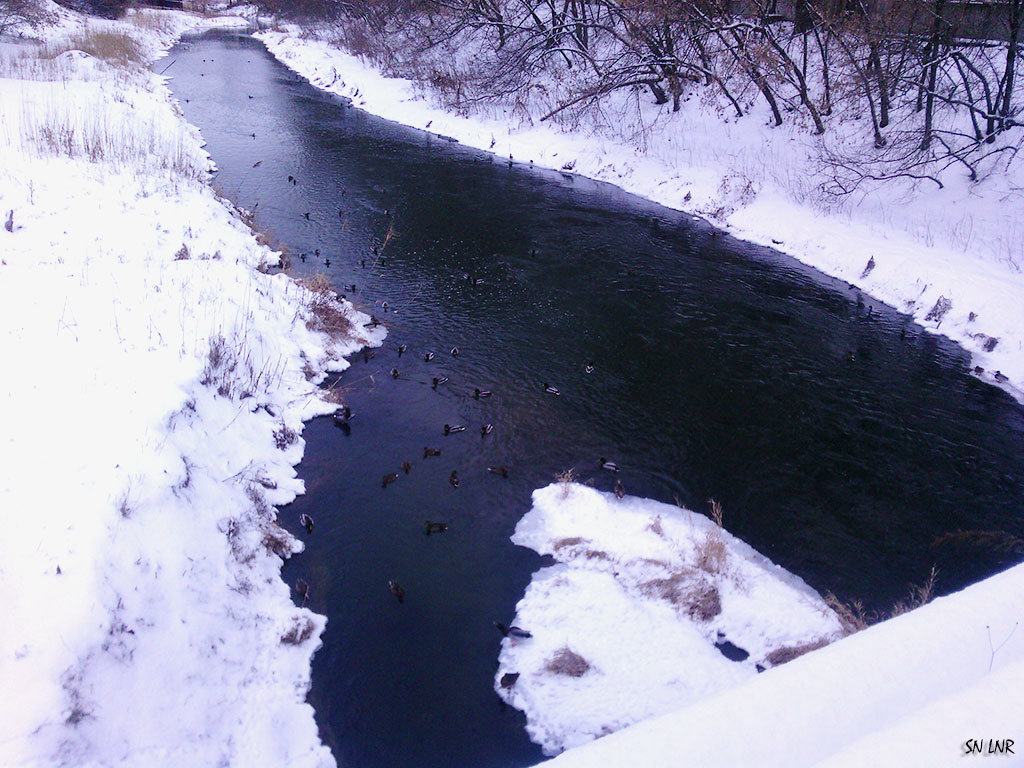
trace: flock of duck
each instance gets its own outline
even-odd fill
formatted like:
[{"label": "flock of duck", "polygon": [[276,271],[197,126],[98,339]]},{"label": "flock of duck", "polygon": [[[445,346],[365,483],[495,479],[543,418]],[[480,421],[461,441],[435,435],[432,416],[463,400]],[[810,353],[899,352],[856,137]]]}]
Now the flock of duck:
[{"label": "flock of duck", "polygon": [[[355,414],[348,405],[338,408],[332,416],[333,424],[349,436]],[[496,621],[492,623],[504,637],[511,637],[513,641],[531,638],[531,633],[517,626],[508,626]],[[406,460],[401,463],[400,470],[384,474],[381,479],[381,488],[386,489],[404,474],[410,474],[413,464]],[[444,521],[425,520],[425,536],[442,534],[450,528]],[[397,580],[392,578],[387,581],[387,588],[400,604],[405,601],[406,590]],[[310,595],[310,586],[304,579],[297,579],[295,589],[305,605]],[[440,432],[446,437],[466,431],[467,425],[445,423]],[[509,467],[502,465],[487,466],[487,472],[505,479],[510,477]],[[442,449],[424,445],[422,457],[423,461],[441,456]],[[308,533],[312,533],[314,522],[308,514],[302,512],[298,522]],[[431,388],[435,390],[449,383],[449,376],[438,375],[431,377]],[[490,390],[474,387],[471,396],[476,400],[484,400],[493,396]],[[601,469],[614,473],[619,472],[616,464],[601,457],[599,464]],[[541,388],[546,395],[561,396],[561,390],[545,381]],[[485,438],[495,430],[492,422],[486,422],[479,426],[480,437]],[[518,673],[508,673],[499,682],[505,688],[515,684]],[[374,266],[386,264],[380,247],[373,247]],[[452,470],[448,479],[449,485],[456,490],[461,483],[457,470]],[[626,494],[620,479],[616,478],[613,492],[620,499]],[[316,248],[311,255],[329,268],[331,264],[329,257],[321,257],[320,249]],[[424,363],[430,363],[438,356],[432,351],[424,351],[421,356]],[[408,345],[403,343],[394,348],[400,360],[408,351]],[[362,354],[366,364],[375,357],[375,350],[365,349]],[[390,377],[395,380],[403,376],[396,364],[390,371]],[[595,364],[587,360],[584,369],[587,374],[595,373]],[[366,327],[376,327],[382,324],[376,316],[372,316]],[[356,294],[357,286],[353,283],[342,286],[344,291]],[[448,352],[456,360],[460,355],[459,346],[453,346]],[[474,276],[463,275],[474,287],[482,281]],[[298,185],[298,179],[289,174],[286,181],[293,186]],[[312,221],[311,212],[301,214],[306,221]],[[383,311],[388,312],[387,301],[381,303]],[[308,254],[302,253],[299,258],[305,263]],[[340,300],[348,297],[343,293],[338,293]],[[364,258],[360,263],[363,268],[367,266]]]}]

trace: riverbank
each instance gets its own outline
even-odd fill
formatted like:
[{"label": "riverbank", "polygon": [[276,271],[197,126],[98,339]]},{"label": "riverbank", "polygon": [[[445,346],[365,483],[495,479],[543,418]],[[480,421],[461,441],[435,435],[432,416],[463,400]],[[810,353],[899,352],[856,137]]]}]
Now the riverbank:
[{"label": "riverbank", "polygon": [[45,29],[25,30],[42,42],[3,43],[0,59],[0,212],[7,226],[0,233],[0,303],[4,320],[0,338],[7,375],[0,413],[5,429],[0,456],[5,470],[0,495],[6,528],[0,566],[5,622],[0,634],[0,671],[10,694],[0,709],[0,762],[6,765],[333,765],[306,701],[310,661],[326,619],[296,605],[279,575],[283,561],[303,544],[276,524],[276,509],[304,490],[293,469],[303,454],[302,421],[335,409],[317,386],[327,371],[346,368],[344,356],[384,336],[363,331],[363,317],[321,285],[302,286],[274,269],[280,258],[209,185],[211,163],[198,132],[179,115],[161,78],[147,68],[185,32],[245,22],[146,11],[112,23],[49,7],[56,17]]},{"label": "riverbank", "polygon": [[1024,316],[1018,311],[1024,296],[1024,232],[1013,211],[1020,205],[1024,172],[1019,161],[1010,170],[972,184],[954,168],[947,172],[943,190],[933,185],[894,183],[857,198],[822,197],[815,192],[820,176],[815,139],[795,124],[771,129],[757,110],[738,120],[723,120],[696,97],[686,101],[677,115],[631,95],[611,100],[601,121],[568,127],[538,120],[543,111],[521,104],[482,103],[471,114],[457,114],[441,106],[439,95],[423,82],[384,76],[374,64],[331,45],[332,33],[284,27],[257,34],[277,58],[320,88],[347,98],[371,113],[456,140],[500,157],[606,181],[669,207],[704,217],[741,238],[781,250],[825,273],[854,284],[872,296],[908,314],[928,330],[952,338],[970,352],[980,378],[1010,391],[1019,400],[1024,399]]}]

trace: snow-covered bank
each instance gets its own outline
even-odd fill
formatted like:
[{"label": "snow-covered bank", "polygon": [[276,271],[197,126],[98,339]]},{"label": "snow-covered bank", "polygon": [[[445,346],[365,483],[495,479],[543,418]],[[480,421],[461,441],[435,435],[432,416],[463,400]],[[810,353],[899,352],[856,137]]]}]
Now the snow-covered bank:
[{"label": "snow-covered bank", "polygon": [[[819,765],[832,767],[890,766],[932,768],[968,765],[975,759],[991,765],[1024,765],[1024,566],[1017,567],[761,674],[748,682],[686,708],[647,721],[563,754],[545,764],[553,768],[701,766],[705,768],[748,765],[763,768]],[[1013,740],[1012,753],[988,754],[991,741]],[[966,742],[973,739],[983,743],[982,753]]]},{"label": "snow-covered bank", "polygon": [[[507,702],[525,711],[530,737],[554,754],[646,719],[669,712],[743,683],[800,650],[825,644],[842,635],[839,620],[818,595],[801,580],[772,563],[707,518],[684,509],[646,499],[616,496],[576,484],[555,484],[534,492],[532,509],[518,524],[512,541],[553,557],[559,562],[536,573],[517,609],[516,624],[534,634],[531,639],[505,638],[495,688]],[[728,659],[717,647],[727,644],[737,660]],[[519,675],[511,685],[507,675]]]},{"label": "snow-covered bank", "polygon": [[[0,502],[6,531],[0,549],[0,675],[7,693],[0,707],[0,764],[7,766],[76,765],[334,765],[305,702],[310,662],[325,619],[293,603],[279,572],[283,559],[302,545],[277,525],[275,508],[303,490],[293,468],[303,455],[302,420],[333,410],[315,384],[364,343],[379,343],[383,332],[364,333],[363,317],[318,285],[314,291],[265,268],[278,259],[207,185],[209,161],[197,132],[179,116],[162,81],[143,67],[183,31],[223,22],[149,11],[121,22],[100,22],[62,11],[56,26],[36,31],[48,48],[4,46],[0,69],[0,229],[0,349],[5,373],[0,405]],[[113,63],[123,50],[138,61]]]},{"label": "snow-covered bank", "polygon": [[729,228],[736,236],[781,249],[826,273],[858,285],[873,296],[915,317],[923,326],[954,339],[970,351],[983,379],[998,384],[1024,400],[1024,244],[1019,212],[1024,205],[1024,163],[1018,161],[1012,172],[972,184],[950,171],[943,190],[931,185],[911,188],[898,181],[859,199],[817,199],[816,140],[796,126],[769,129],[756,111],[739,120],[724,120],[695,96],[675,115],[632,94],[615,96],[604,106],[605,123],[571,130],[524,115],[522,103],[481,105],[470,115],[456,114],[440,106],[426,84],[382,75],[372,64],[296,28],[258,33],[275,57],[321,88],[352,99],[355,105],[388,119],[454,138],[465,144],[543,167],[560,169],[609,182],[673,208],[695,212]]}]

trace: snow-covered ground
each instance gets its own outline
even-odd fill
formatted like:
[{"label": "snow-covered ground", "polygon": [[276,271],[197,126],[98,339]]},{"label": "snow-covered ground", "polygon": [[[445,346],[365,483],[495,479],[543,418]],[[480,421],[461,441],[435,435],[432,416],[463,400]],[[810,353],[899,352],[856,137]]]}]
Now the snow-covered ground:
[{"label": "snow-covered ground", "polygon": [[[794,766],[936,768],[970,765],[1024,766],[1024,577],[1024,564],[772,669],[743,684],[674,712],[652,719],[563,754],[547,763],[552,768],[621,768],[674,766],[788,768]],[[995,741],[1003,744],[1012,739],[1012,753],[989,753]],[[969,739],[980,742],[979,752]]]},{"label": "snow-covered ground", "polygon": [[[517,608],[515,624],[534,634],[529,640],[510,636],[503,641],[495,689],[509,703],[525,711],[529,735],[551,755],[651,717],[671,711],[743,683],[790,654],[829,643],[843,634],[837,616],[809,586],[762,556],[702,515],[655,501],[600,492],[582,485],[556,483],[533,493],[533,509],[518,523],[512,542],[556,558],[559,563],[537,572]],[[729,642],[744,660],[730,660],[715,647]],[[514,684],[502,686],[502,679],[518,673]]]},{"label": "snow-covered ground", "polygon": [[724,118],[697,95],[687,100],[678,114],[652,104],[647,94],[623,93],[607,98],[599,116],[577,126],[538,121],[547,109],[542,105],[479,103],[470,114],[455,114],[423,83],[384,75],[369,61],[349,54],[308,31],[286,26],[277,31],[264,31],[258,35],[277,58],[321,88],[352,99],[355,105],[382,117],[440,134],[503,157],[607,181],[667,206],[707,217],[744,239],[778,248],[825,272],[861,287],[869,294],[915,317],[923,326],[954,339],[970,351],[983,379],[997,384],[1024,400],[1024,222],[1024,161],[973,185],[957,169],[945,173],[943,190],[928,182],[910,186],[898,181],[845,200],[817,194],[821,176],[816,137],[795,123],[771,129],[759,108],[741,119]]},{"label": "snow-covered ground", "polygon": [[[364,334],[363,317],[322,288],[313,291],[267,268],[279,260],[207,184],[210,163],[198,134],[177,112],[162,81],[145,68],[186,29],[234,22],[152,11],[105,23],[62,11],[58,23],[37,32],[46,46],[4,44],[0,50],[0,248],[0,352],[4,371],[0,407],[0,501],[5,531],[0,548],[0,676],[6,694],[0,704],[0,765],[11,766],[72,765],[181,766],[334,765],[305,702],[310,665],[325,619],[293,603],[279,567],[302,544],[277,525],[275,508],[303,490],[293,468],[303,453],[302,420],[333,410],[315,384],[364,343],[380,343],[382,330]],[[126,51],[136,62],[112,63]]]}]

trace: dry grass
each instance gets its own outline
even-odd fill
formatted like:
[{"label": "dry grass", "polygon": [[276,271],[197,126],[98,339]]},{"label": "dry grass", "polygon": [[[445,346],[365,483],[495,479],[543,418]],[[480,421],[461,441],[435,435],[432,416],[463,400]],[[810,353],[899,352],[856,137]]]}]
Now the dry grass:
[{"label": "dry grass", "polygon": [[286,645],[300,645],[304,643],[312,637],[315,631],[315,626],[313,622],[310,618],[304,616],[295,618],[292,625],[284,635],[282,635],[280,642]]},{"label": "dry grass", "polygon": [[578,536],[566,537],[556,540],[553,545],[553,549],[557,552],[566,547],[574,547],[588,542],[588,540]]},{"label": "dry grass", "polygon": [[338,299],[335,289],[325,274],[319,273],[298,282],[309,291],[307,327],[314,331],[326,333],[333,337],[349,337],[353,329],[352,323]]},{"label": "dry grass", "polygon": [[558,473],[554,475],[554,480],[561,484],[561,499],[567,499],[571,491],[572,484],[577,481],[578,475],[573,467]]},{"label": "dry grass", "polygon": [[922,584],[910,587],[906,598],[897,602],[887,611],[867,611],[860,601],[842,602],[832,591],[825,595],[825,602],[836,614],[839,619],[844,635],[849,635],[862,630],[873,624],[896,617],[922,606],[931,601],[933,597],[938,574],[936,567],[932,566],[928,576]]},{"label": "dry grass", "polygon": [[123,31],[90,27],[56,44],[47,47],[47,53],[52,57],[69,50],[81,50],[96,58],[115,66],[124,67],[143,64],[145,60],[143,49],[135,38]]},{"label": "dry grass", "polygon": [[650,596],[665,600],[679,610],[683,610],[693,619],[699,621],[708,621],[720,614],[722,609],[720,594],[716,586],[700,578],[695,579],[692,573],[677,572],[665,578],[649,580],[641,585],[643,592]]},{"label": "dry grass", "polygon": [[829,644],[828,638],[819,638],[804,644],[793,646],[783,646],[772,651],[764,658],[773,666],[779,666],[807,653],[821,648]]},{"label": "dry grass", "polygon": [[565,646],[556,652],[554,656],[545,664],[545,669],[550,672],[576,678],[582,677],[591,669],[591,665],[581,656]]},{"label": "dry grass", "polygon": [[722,535],[723,527],[723,511],[721,506],[716,500],[710,499],[711,518],[715,526],[700,536],[694,538],[696,567],[710,574],[723,574],[728,566],[728,552]]},{"label": "dry grass", "polygon": [[720,593],[715,585],[699,581],[686,593],[686,599],[688,606],[687,611],[690,617],[698,621],[707,622],[722,612]]}]

